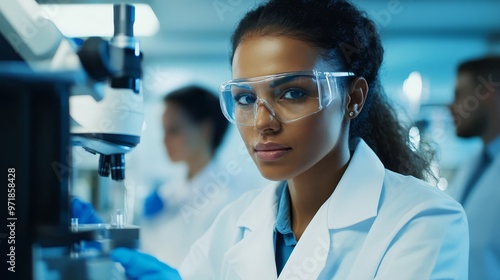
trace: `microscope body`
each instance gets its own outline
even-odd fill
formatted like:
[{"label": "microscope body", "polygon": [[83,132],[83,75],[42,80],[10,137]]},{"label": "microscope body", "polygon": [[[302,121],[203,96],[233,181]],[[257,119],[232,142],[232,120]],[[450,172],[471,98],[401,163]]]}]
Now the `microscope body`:
[{"label": "microscope body", "polygon": [[100,155],[98,171],[99,175],[106,177],[110,175],[115,180],[123,180],[125,176],[125,164],[124,155],[133,149],[140,142],[140,135],[143,125],[143,96],[142,92],[134,93],[129,89],[118,89],[107,87],[104,90],[104,98],[98,102],[90,96],[79,95],[70,97],[71,133],[72,146],[81,146],[86,150],[91,153]]}]

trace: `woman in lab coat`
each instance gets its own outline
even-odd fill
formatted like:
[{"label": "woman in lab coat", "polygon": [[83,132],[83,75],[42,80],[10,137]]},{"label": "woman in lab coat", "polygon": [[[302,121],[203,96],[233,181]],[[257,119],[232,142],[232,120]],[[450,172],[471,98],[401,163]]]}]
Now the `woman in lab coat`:
[{"label": "woman in lab coat", "polygon": [[407,131],[398,123],[394,110],[388,103],[379,82],[379,69],[382,62],[383,49],[373,22],[350,3],[343,1],[274,0],[264,4],[251,11],[241,20],[232,37],[232,80],[221,86],[221,107],[227,118],[237,126],[251,156],[264,177],[279,182],[260,191],[245,195],[222,211],[210,229],[193,247],[178,272],[144,254],[123,249],[114,250],[112,257],[123,264],[130,277],[163,279],[243,279],[409,279],[467,279],[468,247],[467,221],[461,206],[445,194],[414,177],[424,178],[430,166],[423,151],[414,151],[410,146]]}]

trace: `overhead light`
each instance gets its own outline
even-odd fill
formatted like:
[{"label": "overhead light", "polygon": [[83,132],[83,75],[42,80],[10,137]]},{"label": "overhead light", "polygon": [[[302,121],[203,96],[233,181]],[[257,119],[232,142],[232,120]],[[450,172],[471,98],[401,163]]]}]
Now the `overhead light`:
[{"label": "overhead light", "polygon": [[[113,24],[113,4],[42,4],[41,7],[45,13],[43,16],[52,21],[66,37],[88,37],[92,36],[107,37],[111,37],[114,31]],[[149,5],[145,4],[132,4],[135,8],[134,36],[151,36],[157,33],[159,29],[159,21],[155,14]]]},{"label": "overhead light", "polygon": [[418,115],[420,109],[422,94],[423,86],[423,82],[422,77],[420,73],[415,71],[410,74],[403,84],[403,91],[408,101],[410,113],[412,115],[415,117]]},{"label": "overhead light", "polygon": [[404,81],[403,86],[403,90],[405,94],[411,102],[419,103],[421,98],[423,84],[421,74],[418,72],[412,72],[406,80]]}]

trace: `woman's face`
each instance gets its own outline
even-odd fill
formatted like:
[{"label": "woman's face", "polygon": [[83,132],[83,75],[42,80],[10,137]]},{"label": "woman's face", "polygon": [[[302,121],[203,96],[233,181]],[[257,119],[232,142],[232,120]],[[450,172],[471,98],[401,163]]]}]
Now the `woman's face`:
[{"label": "woman's face", "polygon": [[[282,123],[271,116],[265,106],[259,104],[254,126],[237,126],[250,154],[263,176],[271,180],[287,180],[307,172],[328,172],[327,168],[332,164],[342,145],[346,144],[340,141],[343,130],[344,111],[341,98],[337,97],[330,105],[317,113],[291,123]],[[321,57],[319,49],[313,47],[302,41],[284,36],[250,36],[243,39],[236,48],[232,65],[233,79],[248,78],[286,72],[315,70],[322,71],[332,71]]]},{"label": "woman's face", "polygon": [[204,137],[200,126],[192,121],[184,110],[178,105],[171,102],[167,102],[163,115],[162,120],[164,132],[164,144],[170,160],[174,162],[185,161],[196,157],[196,154],[207,145],[202,144],[206,137]]}]

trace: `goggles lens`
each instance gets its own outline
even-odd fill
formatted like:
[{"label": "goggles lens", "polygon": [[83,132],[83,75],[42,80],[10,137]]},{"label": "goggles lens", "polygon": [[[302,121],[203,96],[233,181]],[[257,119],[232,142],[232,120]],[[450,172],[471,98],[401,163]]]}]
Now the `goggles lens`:
[{"label": "goggles lens", "polygon": [[219,90],[221,107],[224,114],[229,121],[235,124],[249,126],[253,126],[259,109],[265,107],[273,117],[284,123],[292,122],[303,118],[318,112],[329,105],[338,96],[340,88],[337,79],[341,77],[354,76],[352,72],[328,72],[307,71],[303,72],[294,72],[264,76],[254,78],[233,80],[221,85]]}]

